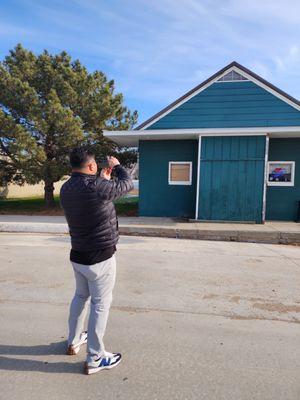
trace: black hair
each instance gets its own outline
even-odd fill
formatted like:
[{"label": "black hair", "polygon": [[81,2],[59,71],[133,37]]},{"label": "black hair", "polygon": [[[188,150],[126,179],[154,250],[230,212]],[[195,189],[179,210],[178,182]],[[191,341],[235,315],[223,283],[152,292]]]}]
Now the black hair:
[{"label": "black hair", "polygon": [[86,162],[87,163],[91,158],[95,157],[95,153],[89,148],[83,147],[77,147],[72,150],[70,154],[70,163],[72,168],[82,168]]}]

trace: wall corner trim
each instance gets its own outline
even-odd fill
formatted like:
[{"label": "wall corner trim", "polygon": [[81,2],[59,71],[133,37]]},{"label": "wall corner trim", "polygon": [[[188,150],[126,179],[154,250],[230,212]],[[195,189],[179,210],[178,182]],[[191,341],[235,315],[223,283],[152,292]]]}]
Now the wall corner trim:
[{"label": "wall corner trim", "polygon": [[195,217],[196,221],[198,219],[199,211],[199,198],[200,180],[200,173],[201,155],[201,139],[202,139],[201,135],[199,135],[198,140],[198,149],[197,168],[197,176],[196,195],[196,202],[195,213]]}]

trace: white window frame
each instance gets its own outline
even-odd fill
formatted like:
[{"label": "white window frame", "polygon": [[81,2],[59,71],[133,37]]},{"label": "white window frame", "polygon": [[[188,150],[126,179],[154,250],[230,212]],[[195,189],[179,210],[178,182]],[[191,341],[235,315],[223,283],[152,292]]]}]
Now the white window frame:
[{"label": "white window frame", "polygon": [[[168,184],[171,185],[192,185],[192,162],[190,161],[169,161],[169,167],[168,180]],[[189,181],[172,181],[171,178],[171,165],[173,164],[189,164],[190,169],[189,174]]]},{"label": "white window frame", "polygon": [[[267,173],[267,185],[270,186],[277,186],[290,187],[294,186],[295,176],[295,161],[273,161],[269,160],[268,162]],[[290,164],[291,166],[291,182],[283,182],[269,181],[270,165],[271,164],[278,164]]]}]

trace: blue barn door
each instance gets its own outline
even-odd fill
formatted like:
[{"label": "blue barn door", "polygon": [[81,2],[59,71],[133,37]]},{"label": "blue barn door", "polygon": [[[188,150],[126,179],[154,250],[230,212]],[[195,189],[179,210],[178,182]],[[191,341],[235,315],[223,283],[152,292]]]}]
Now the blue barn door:
[{"label": "blue barn door", "polygon": [[264,186],[265,150],[266,139],[265,136],[223,136],[221,137],[202,137],[201,142],[200,181],[199,190],[198,219],[203,220],[226,221],[244,221],[262,223],[263,198]]}]

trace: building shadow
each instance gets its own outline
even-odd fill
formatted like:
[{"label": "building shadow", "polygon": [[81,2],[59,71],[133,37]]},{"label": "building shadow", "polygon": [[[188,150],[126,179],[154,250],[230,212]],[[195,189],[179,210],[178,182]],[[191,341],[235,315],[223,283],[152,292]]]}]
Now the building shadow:
[{"label": "building shadow", "polygon": [[15,358],[0,356],[0,370],[15,371],[25,371],[49,373],[71,373],[69,374],[83,373],[83,362],[53,362]]},{"label": "building shadow", "polygon": [[[74,357],[66,356],[65,354],[67,343],[67,341],[60,341],[62,342],[57,342],[46,345],[24,346],[16,345],[0,345],[0,370],[15,371],[26,371],[50,373],[69,373],[73,374],[79,373],[83,373],[83,361],[77,362],[74,363]],[[68,358],[69,361],[49,361],[49,357],[45,358],[45,360],[37,360],[21,358],[15,358],[11,356],[43,356],[60,355],[64,357],[64,359]]]},{"label": "building shadow", "polygon": [[66,351],[67,345],[67,341],[66,340],[47,344],[31,346],[11,345],[6,345],[0,344],[0,355],[64,355]]}]

